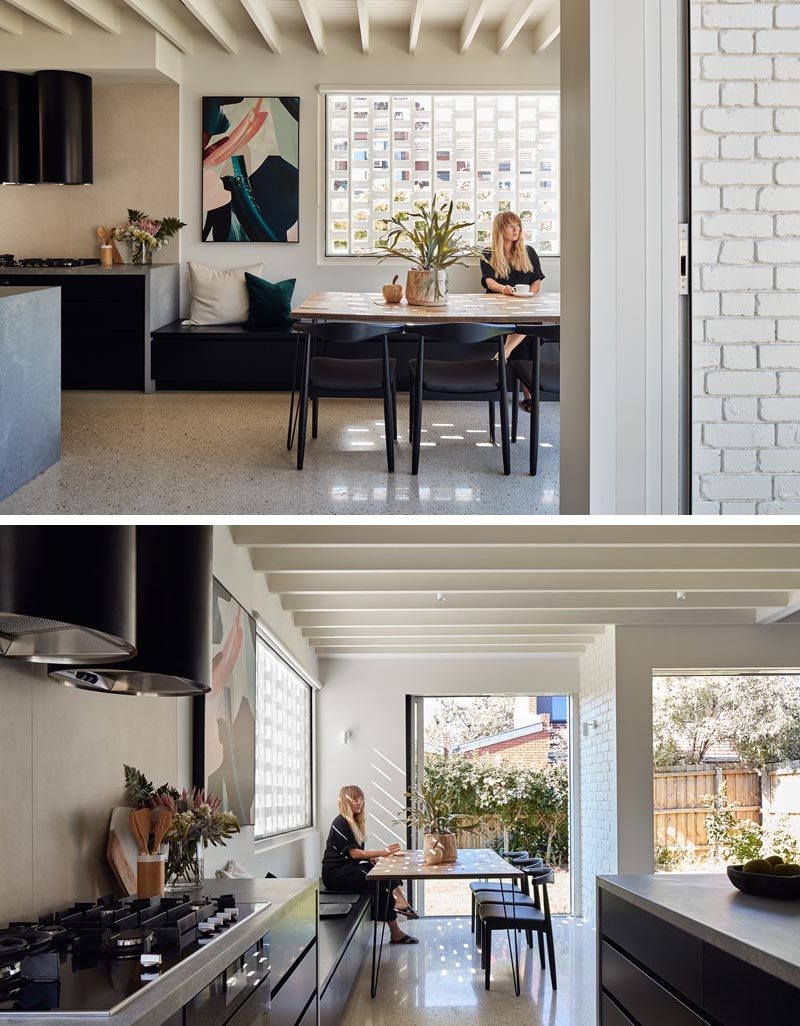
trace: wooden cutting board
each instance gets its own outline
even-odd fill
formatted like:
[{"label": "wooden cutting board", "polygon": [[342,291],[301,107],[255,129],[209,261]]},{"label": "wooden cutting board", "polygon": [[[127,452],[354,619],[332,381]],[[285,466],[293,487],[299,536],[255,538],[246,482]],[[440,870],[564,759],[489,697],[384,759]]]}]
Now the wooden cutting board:
[{"label": "wooden cutting board", "polygon": [[112,810],[106,852],[108,861],[119,884],[125,894],[134,896],[137,892],[137,864],[138,848],[130,829],[129,820],[131,809],[127,807],[119,807]]}]

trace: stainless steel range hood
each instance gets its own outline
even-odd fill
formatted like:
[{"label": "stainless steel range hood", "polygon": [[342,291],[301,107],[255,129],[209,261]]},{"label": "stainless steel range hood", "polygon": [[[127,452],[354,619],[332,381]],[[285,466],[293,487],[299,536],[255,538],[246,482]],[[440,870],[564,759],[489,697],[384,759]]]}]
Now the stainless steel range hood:
[{"label": "stainless steel range hood", "polygon": [[0,656],[32,662],[59,662],[76,665],[102,661],[112,663],[135,656],[135,529],[131,527],[0,526]]},{"label": "stainless steel range hood", "polygon": [[211,690],[212,527],[208,526],[188,526],[162,527],[140,526],[136,528],[136,584],[137,656],[122,665],[111,667],[50,667],[50,678],[68,686],[103,693],[148,696],[199,696]]}]

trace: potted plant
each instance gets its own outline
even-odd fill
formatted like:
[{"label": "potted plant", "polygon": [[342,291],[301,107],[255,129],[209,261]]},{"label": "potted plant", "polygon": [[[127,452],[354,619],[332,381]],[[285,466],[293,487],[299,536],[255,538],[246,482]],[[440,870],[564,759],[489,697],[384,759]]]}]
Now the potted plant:
[{"label": "potted plant", "polygon": [[453,201],[437,205],[435,194],[431,205],[421,204],[415,212],[400,212],[388,219],[389,229],[386,235],[378,241],[377,248],[385,252],[384,260],[392,256],[407,260],[416,266],[407,273],[406,298],[409,305],[438,306],[447,304],[447,269],[456,264],[463,266],[465,257],[481,256],[479,250],[463,243],[459,233],[474,222],[452,221]]},{"label": "potted plant", "polygon": [[462,813],[454,812],[450,806],[450,798],[447,788],[441,784],[427,780],[420,787],[406,791],[407,808],[404,814],[396,821],[423,831],[423,861],[433,863],[440,862],[444,863],[455,862],[457,858],[457,846],[455,829],[471,830],[475,828],[476,823],[466,824],[458,822],[465,817]]}]

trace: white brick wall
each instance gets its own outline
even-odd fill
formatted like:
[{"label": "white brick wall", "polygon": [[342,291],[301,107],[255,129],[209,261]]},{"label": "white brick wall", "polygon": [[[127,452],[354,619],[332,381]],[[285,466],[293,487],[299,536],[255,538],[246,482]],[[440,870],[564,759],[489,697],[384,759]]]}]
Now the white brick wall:
[{"label": "white brick wall", "polygon": [[693,511],[699,514],[800,513],[800,55],[800,0],[692,0],[693,352]]},{"label": "white brick wall", "polygon": [[595,920],[596,886],[595,879],[598,874],[615,872],[617,860],[616,841],[616,807],[615,630],[609,626],[580,659],[579,721],[580,752],[581,898],[582,915],[593,925]]}]

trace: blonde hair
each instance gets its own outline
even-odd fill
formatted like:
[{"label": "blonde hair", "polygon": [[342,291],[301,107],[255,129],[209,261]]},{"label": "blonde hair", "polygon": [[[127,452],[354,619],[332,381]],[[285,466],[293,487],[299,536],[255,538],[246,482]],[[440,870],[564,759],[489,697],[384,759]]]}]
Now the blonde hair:
[{"label": "blonde hair", "polygon": [[[526,248],[524,231],[519,216],[511,211],[503,211],[496,215],[493,222],[490,262],[494,271],[499,279],[508,278],[511,269],[523,272],[532,272],[533,268]],[[520,231],[518,238],[512,245],[510,259],[506,257],[503,234],[503,229],[510,224],[519,225]]]},{"label": "blonde hair", "polygon": [[347,785],[340,789],[338,797],[338,807],[340,813],[350,825],[357,843],[363,844],[366,838],[366,826],[365,807],[363,804],[360,813],[354,815],[351,802],[352,799],[360,799],[364,801],[365,797],[361,788],[355,785]]}]

